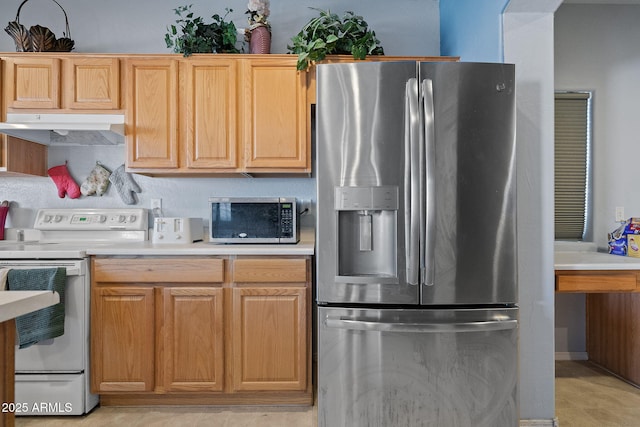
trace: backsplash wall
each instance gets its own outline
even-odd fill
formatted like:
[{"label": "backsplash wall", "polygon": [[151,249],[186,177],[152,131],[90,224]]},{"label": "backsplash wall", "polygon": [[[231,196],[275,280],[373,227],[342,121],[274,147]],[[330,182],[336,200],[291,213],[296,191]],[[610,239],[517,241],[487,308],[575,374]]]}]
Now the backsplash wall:
[{"label": "backsplash wall", "polygon": [[[151,198],[162,198],[163,216],[181,216],[207,219],[207,200],[211,196],[294,196],[300,201],[315,200],[315,178],[176,178],[152,177],[136,174],[131,175],[142,191],[136,194],[137,203],[131,206],[149,208]],[[12,201],[7,227],[32,228],[37,209],[42,207],[55,208],[116,208],[126,206],[111,183],[103,196],[82,196],[78,199],[58,198],[56,184],[48,177],[2,178],[0,180],[0,200],[8,200]],[[121,146],[63,146],[49,149],[49,167],[67,162],[69,172],[80,186],[98,161],[111,172],[122,164],[125,156],[125,147]],[[310,214],[302,217],[302,225],[313,225],[313,208]]]}]

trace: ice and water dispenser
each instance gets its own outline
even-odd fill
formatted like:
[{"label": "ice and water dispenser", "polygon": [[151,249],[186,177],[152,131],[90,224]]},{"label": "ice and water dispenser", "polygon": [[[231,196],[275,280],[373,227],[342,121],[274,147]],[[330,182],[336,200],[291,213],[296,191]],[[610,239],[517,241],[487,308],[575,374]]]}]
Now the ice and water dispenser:
[{"label": "ice and water dispenser", "polygon": [[372,280],[390,282],[397,282],[397,247],[398,235],[397,231],[398,195],[398,186],[371,186],[369,187],[336,187],[334,205],[337,217],[337,264],[338,268],[336,281],[353,283],[366,282]]}]

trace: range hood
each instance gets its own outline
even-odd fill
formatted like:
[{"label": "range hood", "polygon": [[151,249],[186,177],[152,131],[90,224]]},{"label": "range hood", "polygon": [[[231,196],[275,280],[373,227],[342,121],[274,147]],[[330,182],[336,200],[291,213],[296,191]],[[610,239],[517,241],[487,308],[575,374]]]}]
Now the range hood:
[{"label": "range hood", "polygon": [[47,145],[115,145],[124,143],[124,114],[33,114],[13,113],[7,113],[7,122],[0,122],[0,132],[12,136]]}]

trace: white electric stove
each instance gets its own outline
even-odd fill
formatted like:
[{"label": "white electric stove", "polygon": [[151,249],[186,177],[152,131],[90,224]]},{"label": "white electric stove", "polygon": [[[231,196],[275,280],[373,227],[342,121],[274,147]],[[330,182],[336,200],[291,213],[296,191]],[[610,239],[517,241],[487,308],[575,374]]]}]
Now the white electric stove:
[{"label": "white electric stove", "polygon": [[90,393],[89,361],[90,269],[86,252],[88,248],[106,244],[148,241],[148,215],[146,209],[134,208],[116,209],[42,209],[38,211],[33,229],[18,230],[10,229],[6,235],[10,240],[0,241],[0,268],[24,269],[64,267],[66,271],[64,335],[21,349],[16,346],[16,372],[15,391],[16,415],[81,415],[87,413],[98,404],[98,396]]}]

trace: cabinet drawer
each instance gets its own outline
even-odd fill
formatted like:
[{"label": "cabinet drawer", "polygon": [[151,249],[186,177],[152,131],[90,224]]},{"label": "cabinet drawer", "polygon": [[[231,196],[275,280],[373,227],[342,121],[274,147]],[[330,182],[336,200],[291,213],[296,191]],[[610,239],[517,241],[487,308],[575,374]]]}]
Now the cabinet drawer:
[{"label": "cabinet drawer", "polygon": [[305,283],[307,280],[307,258],[292,259],[270,258],[263,258],[259,259],[236,259],[233,263],[233,282],[261,283],[283,283],[300,282]]},{"label": "cabinet drawer", "polygon": [[561,292],[601,292],[624,291],[632,291],[636,290],[637,274],[633,272],[601,272],[573,274],[567,273],[556,273],[556,291]]},{"label": "cabinet drawer", "polygon": [[110,282],[161,283],[165,282],[178,283],[220,283],[224,281],[224,259],[208,258],[197,259],[187,258],[150,258],[132,259],[110,258],[98,258],[93,260],[93,276],[96,282]]}]

